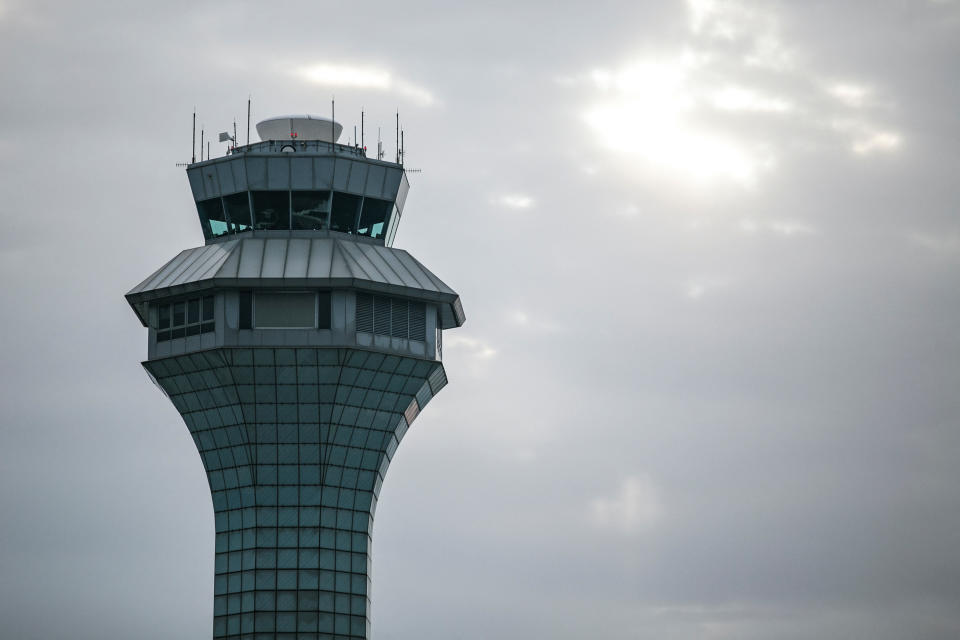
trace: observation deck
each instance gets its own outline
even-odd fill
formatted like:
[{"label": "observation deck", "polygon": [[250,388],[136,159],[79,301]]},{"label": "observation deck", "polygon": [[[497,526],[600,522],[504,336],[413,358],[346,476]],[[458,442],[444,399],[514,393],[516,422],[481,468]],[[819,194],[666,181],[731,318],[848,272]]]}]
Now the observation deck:
[{"label": "observation deck", "polygon": [[[402,164],[368,157],[362,147],[340,144],[320,137],[317,131],[299,133],[291,129],[288,139],[271,139],[231,148],[226,155],[188,164],[187,173],[206,243],[218,242],[236,235],[263,232],[337,232],[367,238],[376,243],[391,247],[410,185]],[[328,126],[329,120],[314,118],[308,122]]]}]

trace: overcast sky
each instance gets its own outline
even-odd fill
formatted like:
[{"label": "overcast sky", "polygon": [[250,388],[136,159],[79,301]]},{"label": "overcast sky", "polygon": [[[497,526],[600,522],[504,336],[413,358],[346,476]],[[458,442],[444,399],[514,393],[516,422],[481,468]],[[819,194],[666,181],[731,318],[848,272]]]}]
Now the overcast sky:
[{"label": "overcast sky", "polygon": [[252,95],[254,120],[287,113],[328,114],[332,94],[348,139],[364,108],[371,149],[379,126],[392,156],[394,111],[400,111],[413,183],[395,245],[409,251],[461,294],[468,322],[444,337],[449,385],[418,419],[388,471],[374,526],[373,625],[378,640],[517,639],[956,639],[960,631],[960,3],[947,0],[757,2],[745,0],[542,2],[68,2],[0,0],[0,625],[4,639],[210,638],[215,524],[202,464],[180,416],[142,371],[147,336],[122,295],[178,252],[203,242],[184,171],[194,106],[209,138],[238,122],[243,141],[247,95]]}]

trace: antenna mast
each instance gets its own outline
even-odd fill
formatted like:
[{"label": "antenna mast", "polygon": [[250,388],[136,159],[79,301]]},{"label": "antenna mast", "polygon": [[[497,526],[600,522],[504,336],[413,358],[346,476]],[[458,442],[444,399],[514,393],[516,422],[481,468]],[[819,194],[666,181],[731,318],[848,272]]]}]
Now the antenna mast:
[{"label": "antenna mast", "polygon": [[194,109],[193,116],[192,141],[192,158],[191,163],[196,163],[196,109]]},{"label": "antenna mast", "polygon": [[361,115],[361,147],[363,151],[364,157],[366,157],[365,139],[364,134],[364,113],[362,110]]},{"label": "antenna mast", "polygon": [[246,142],[248,146],[250,143],[250,127],[251,105],[251,98],[252,97],[248,96],[247,121],[247,131]]},{"label": "antenna mast", "polygon": [[400,164],[400,142],[399,135],[400,137],[399,126],[399,114],[397,111],[396,116],[396,163]]},{"label": "antenna mast", "polygon": [[203,160],[203,149],[204,133],[204,129],[202,124],[201,128],[200,149],[200,157],[201,163]]}]

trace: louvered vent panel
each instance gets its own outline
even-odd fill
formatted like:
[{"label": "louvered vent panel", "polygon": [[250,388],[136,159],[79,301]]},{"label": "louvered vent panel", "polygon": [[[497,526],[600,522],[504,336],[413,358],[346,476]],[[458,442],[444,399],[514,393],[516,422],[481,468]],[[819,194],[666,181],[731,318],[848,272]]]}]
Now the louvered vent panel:
[{"label": "louvered vent panel", "polygon": [[408,303],[404,300],[391,299],[391,336],[399,338],[408,338]]},{"label": "louvered vent panel", "polygon": [[412,302],[409,311],[409,338],[413,340],[425,341],[426,337],[426,329],[425,320],[426,312],[424,303]]},{"label": "louvered vent panel", "polygon": [[390,335],[390,299],[380,296],[373,296],[373,303],[374,310],[373,317],[373,333],[380,335]]},{"label": "louvered vent panel", "polygon": [[373,333],[374,329],[374,321],[373,296],[368,294],[358,293],[356,304],[357,308],[356,315],[356,330],[364,332]]}]

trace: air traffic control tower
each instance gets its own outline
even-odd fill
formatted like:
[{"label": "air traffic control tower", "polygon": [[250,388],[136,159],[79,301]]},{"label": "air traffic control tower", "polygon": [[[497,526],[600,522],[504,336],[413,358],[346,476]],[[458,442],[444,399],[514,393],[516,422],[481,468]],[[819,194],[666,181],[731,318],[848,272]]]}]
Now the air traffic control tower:
[{"label": "air traffic control tower", "polygon": [[256,125],[262,141],[231,149],[227,156],[190,163],[186,169],[204,235],[205,245],[182,251],[125,296],[148,332],[148,358],[142,365],[184,418],[206,471],[216,517],[213,638],[358,640],[370,638],[371,533],[378,495],[389,464],[409,426],[447,380],[442,362],[441,331],[461,326],[465,319],[458,294],[404,250],[392,247],[409,186],[402,164],[367,157],[363,149],[336,143],[342,126],[324,117],[294,116],[269,119]]}]

